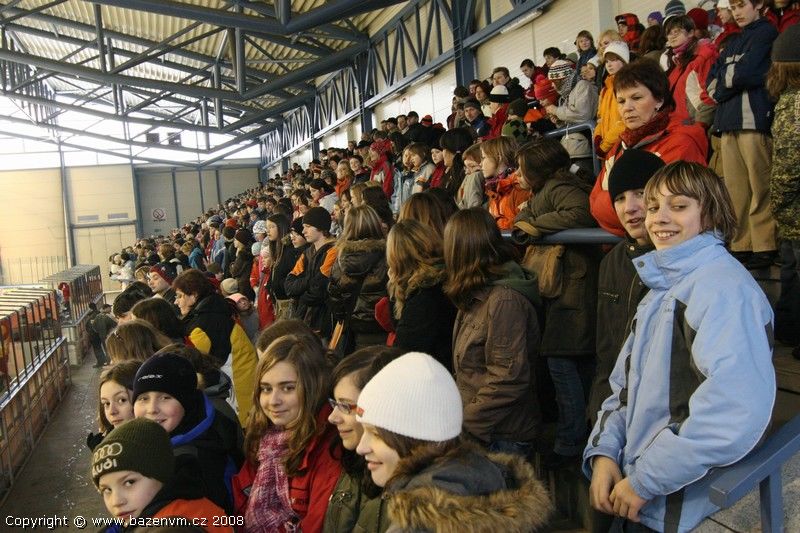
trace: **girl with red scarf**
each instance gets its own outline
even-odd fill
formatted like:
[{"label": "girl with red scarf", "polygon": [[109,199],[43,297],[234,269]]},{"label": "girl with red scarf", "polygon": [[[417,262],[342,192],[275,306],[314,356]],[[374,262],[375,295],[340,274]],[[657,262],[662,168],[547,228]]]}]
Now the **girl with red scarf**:
[{"label": "girl with red scarf", "polygon": [[393,191],[393,166],[389,158],[392,148],[391,142],[387,138],[374,141],[370,146],[371,168],[370,180],[380,182],[383,190],[387,198],[391,198]]}]

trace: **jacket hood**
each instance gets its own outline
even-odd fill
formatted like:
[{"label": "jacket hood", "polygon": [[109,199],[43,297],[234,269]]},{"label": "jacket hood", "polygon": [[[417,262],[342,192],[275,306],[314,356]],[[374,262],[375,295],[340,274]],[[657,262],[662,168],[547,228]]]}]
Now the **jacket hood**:
[{"label": "jacket hood", "polygon": [[363,239],[354,241],[347,241],[337,245],[337,260],[344,274],[349,277],[361,277],[365,276],[374,269],[375,265],[385,257],[386,249],[386,241],[383,239]]},{"label": "jacket hood", "polygon": [[[545,488],[536,477],[532,467],[521,458],[503,454],[484,455],[467,448],[456,456],[437,460],[406,463],[404,467],[418,472],[404,486],[390,491],[388,510],[391,522],[404,531],[479,532],[526,532],[538,530],[545,526],[553,510],[553,505]],[[497,479],[507,488],[489,487],[488,484]]]},{"label": "jacket hood", "polygon": [[414,291],[435,286],[444,282],[447,276],[444,270],[444,264],[442,267],[426,273],[417,277],[413,277],[409,280],[407,289],[406,290],[406,294],[410,294]]},{"label": "jacket hood", "polygon": [[506,272],[503,277],[493,282],[493,285],[505,286],[510,288],[521,294],[527,299],[538,309],[542,306],[538,288],[538,282],[536,274],[523,268],[514,261],[510,261],[503,266]]},{"label": "jacket hood", "polygon": [[204,298],[194,306],[194,307],[187,316],[194,314],[214,314],[223,315],[227,318],[230,319],[234,313],[232,305],[233,303],[218,293],[214,293]]}]

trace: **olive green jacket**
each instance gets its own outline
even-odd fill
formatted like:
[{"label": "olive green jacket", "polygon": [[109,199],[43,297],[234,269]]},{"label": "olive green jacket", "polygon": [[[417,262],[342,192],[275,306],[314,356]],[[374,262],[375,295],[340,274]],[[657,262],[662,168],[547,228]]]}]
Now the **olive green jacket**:
[{"label": "olive green jacket", "polygon": [[356,479],[343,470],[330,498],[323,528],[323,533],[384,533],[389,527],[388,513],[385,512],[385,501],[379,496],[371,499],[363,492],[360,479]]}]

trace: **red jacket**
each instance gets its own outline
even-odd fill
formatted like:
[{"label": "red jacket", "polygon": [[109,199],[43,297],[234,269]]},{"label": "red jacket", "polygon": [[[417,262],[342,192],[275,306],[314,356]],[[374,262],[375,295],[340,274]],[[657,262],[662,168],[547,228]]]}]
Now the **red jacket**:
[{"label": "red jacket", "polygon": [[192,519],[200,519],[197,524],[205,529],[208,533],[233,533],[233,528],[230,524],[236,525],[236,520],[233,516],[229,519],[225,514],[224,510],[206,498],[192,500],[182,499],[175,500],[165,506],[153,515],[153,518],[158,518],[181,517]]},{"label": "red jacket", "polygon": [[484,137],[483,140],[493,139],[501,136],[502,132],[502,128],[508,117],[508,104],[502,104],[488,121],[491,127],[489,134]]},{"label": "red jacket", "polygon": [[765,8],[764,17],[780,32],[782,32],[790,26],[800,22],[800,5],[794,4],[782,10],[782,14],[778,14],[774,8]]},{"label": "red jacket", "polygon": [[[668,129],[663,131],[653,140],[649,138],[640,142],[635,148],[642,149],[657,155],[667,163],[679,160],[707,164],[708,141],[704,129],[698,125],[677,125],[673,123]],[[610,172],[617,157],[621,156],[626,148],[620,139],[612,148],[606,157],[590,195],[590,201],[591,213],[603,229],[621,237],[626,234],[617,216],[608,191],[607,177]]]},{"label": "red jacket", "polygon": [[300,518],[300,529],[305,533],[321,533],[330,497],[338,481],[341,471],[340,457],[334,457],[331,452],[331,446],[332,442],[339,439],[338,433],[335,427],[328,423],[327,419],[331,412],[331,408],[326,402],[317,417],[317,422],[320,432],[309,444],[300,465],[300,474],[289,478],[289,494],[293,509]]},{"label": "red jacket", "polygon": [[[340,457],[334,457],[331,452],[331,443],[339,438],[336,428],[327,422],[327,418],[331,412],[331,408],[326,402],[317,416],[318,434],[309,444],[300,465],[300,474],[289,478],[289,495],[293,510],[300,518],[299,529],[305,533],[317,533],[322,531],[324,521],[330,497],[338,481],[341,471]],[[243,516],[247,507],[247,499],[258,468],[247,460],[237,475],[232,479],[235,514]]]},{"label": "red jacket", "polygon": [[696,55],[689,63],[682,67],[677,64],[668,72],[669,82],[675,102],[675,108],[670,118],[680,124],[689,124],[698,122],[707,128],[713,121],[716,103],[708,94],[706,87],[706,80],[709,72],[718,57],[718,53],[714,45],[707,41],[697,42]]}]

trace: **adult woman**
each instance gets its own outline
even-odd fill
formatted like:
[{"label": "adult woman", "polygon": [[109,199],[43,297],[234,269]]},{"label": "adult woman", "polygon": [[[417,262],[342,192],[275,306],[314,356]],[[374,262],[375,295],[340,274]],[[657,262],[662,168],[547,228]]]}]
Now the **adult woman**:
[{"label": "adult woman", "polygon": [[[590,246],[568,245],[561,258],[562,286],[558,294],[549,294],[544,300],[544,330],[542,334],[541,355],[547,357],[547,363],[554,386],[559,413],[554,452],[553,463],[557,464],[580,453],[586,438],[585,402],[594,365],[598,256],[597,250]],[[519,173],[530,186],[533,193],[531,199],[520,212],[515,222],[514,236],[517,242],[525,243],[562,230],[595,226],[588,208],[588,180],[578,178],[570,171],[570,157],[560,143],[553,139],[543,138],[523,146],[518,153]]]},{"label": "adult woman", "polygon": [[116,364],[124,361],[133,360],[144,361],[157,351],[171,343],[170,339],[157,330],[148,321],[132,319],[118,325],[106,338],[106,350],[112,364]]},{"label": "adult woman", "polygon": [[505,451],[525,456],[531,451],[531,442],[538,434],[538,403],[534,393],[532,368],[538,348],[540,337],[536,307],[541,304],[536,279],[513,261],[513,248],[503,240],[492,216],[482,208],[471,208],[457,212],[447,224],[444,237],[444,257],[448,275],[443,289],[458,309],[453,335],[453,352],[454,370],[464,409],[464,430],[492,451]]},{"label": "adult woman", "polygon": [[269,276],[266,286],[267,291],[272,297],[276,307],[276,319],[287,318],[291,317],[291,300],[286,293],[284,285],[286,278],[296,262],[303,249],[293,247],[289,236],[290,228],[289,220],[281,214],[273,214],[266,220],[268,247],[270,251],[271,261]]},{"label": "adult woman", "polygon": [[173,283],[176,293],[176,302],[182,314],[185,334],[192,345],[204,354],[213,356],[232,380],[239,420],[244,425],[251,406],[255,367],[257,362],[255,351],[244,330],[234,319],[236,313],[234,304],[216,292],[214,287],[204,274],[194,269],[189,269],[178,276]]},{"label": "adult woman", "polygon": [[250,231],[246,229],[240,229],[236,231],[234,238],[234,246],[236,250],[236,257],[230,269],[231,277],[237,280],[238,284],[238,292],[246,296],[251,302],[255,301],[255,293],[250,283],[250,278],[254,257],[251,248],[254,241],[253,237]]},{"label": "adult woman", "polygon": [[582,67],[586,66],[591,58],[597,56],[597,49],[595,48],[593,36],[588,30],[583,30],[578,33],[574,45],[575,43],[578,55],[575,67],[572,84],[574,86],[578,81]]},{"label": "adult woman", "polygon": [[329,402],[332,408],[327,420],[337,428],[343,449],[341,461],[342,471],[329,501],[322,533],[339,533],[345,531],[385,531],[390,525],[384,508],[385,502],[380,496],[381,490],[372,482],[366,461],[355,451],[363,433],[363,427],[356,419],[356,408],[361,391],[369,380],[387,364],[402,354],[401,350],[383,346],[375,346],[359,350],[342,360],[333,371],[333,392]]},{"label": "adult woman", "polygon": [[626,128],[620,135],[620,139],[609,151],[590,195],[591,213],[602,228],[619,236],[624,236],[624,231],[613,207],[608,191],[608,175],[616,160],[627,148],[636,148],[655,153],[666,162],[682,160],[705,164],[708,144],[704,129],[698,125],[670,124],[670,111],[674,108],[668,80],[660,66],[652,61],[642,59],[624,66],[617,72],[614,83],[618,107]]},{"label": "adult woman", "polygon": [[472,144],[472,138],[469,130],[462,128],[446,131],[440,138],[440,145],[442,149],[443,161],[446,169],[442,179],[440,187],[445,188],[453,197],[458,191],[465,176],[465,170],[461,154]]},{"label": "adult woman", "polygon": [[474,95],[475,97],[481,105],[481,110],[486,117],[490,117],[492,115],[492,111],[488,97],[492,89],[491,85],[488,81],[484,80],[476,86]]},{"label": "adult woman", "polygon": [[441,236],[432,236],[429,228],[417,220],[407,218],[399,221],[392,229],[387,240],[386,258],[389,269],[389,279],[388,288],[395,334],[394,346],[410,351],[420,351],[431,355],[452,372],[452,334],[456,310],[443,291],[443,284],[446,277],[442,247],[443,241]]},{"label": "adult woman", "polygon": [[386,243],[380,218],[372,208],[366,205],[352,208],[346,219],[344,231],[337,242],[337,259],[333,266],[328,291],[331,307],[335,321],[343,323],[346,332],[341,350],[345,355],[355,350],[373,344],[382,344],[385,339],[385,333],[375,319],[375,304],[386,295],[386,284],[388,280],[386,261]]},{"label": "adult woman", "polygon": [[666,70],[675,106],[671,117],[673,121],[685,124],[699,123],[706,129],[713,121],[713,116],[716,103],[708,94],[706,87],[707,76],[718,55],[714,46],[707,40],[699,40],[694,36],[695,24],[690,16],[672,16],[664,23],[664,33],[667,39],[667,49],[662,56],[662,66]]}]

